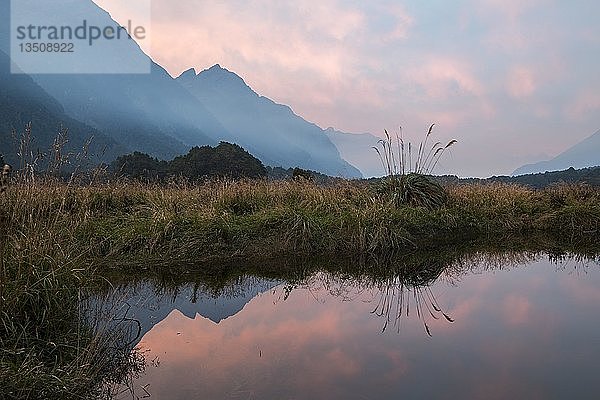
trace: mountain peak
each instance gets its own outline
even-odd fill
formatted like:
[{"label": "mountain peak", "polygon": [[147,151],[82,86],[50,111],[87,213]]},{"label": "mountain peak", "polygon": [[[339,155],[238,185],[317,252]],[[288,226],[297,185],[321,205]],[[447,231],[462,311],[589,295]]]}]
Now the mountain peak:
[{"label": "mountain peak", "polygon": [[190,79],[186,76],[182,76],[178,79],[185,85],[193,86],[200,85],[221,89],[228,88],[236,90],[238,94],[245,93],[249,93],[256,97],[256,94],[245,82],[239,75],[223,67],[219,64],[216,64],[211,67],[200,72]]},{"label": "mountain peak", "polygon": [[210,76],[215,77],[219,76],[232,78],[238,80],[243,80],[242,78],[233,72],[223,67],[219,64],[216,64],[211,67],[202,71],[198,75]]},{"label": "mountain peak", "polygon": [[194,79],[197,75],[195,68],[189,68],[189,69],[183,72],[177,79],[179,79],[185,81],[189,81]]}]

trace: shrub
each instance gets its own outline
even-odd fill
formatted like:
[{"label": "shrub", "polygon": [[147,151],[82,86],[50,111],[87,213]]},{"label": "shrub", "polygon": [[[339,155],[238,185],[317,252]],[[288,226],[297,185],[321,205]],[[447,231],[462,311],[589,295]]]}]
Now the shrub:
[{"label": "shrub", "polygon": [[454,145],[458,141],[452,140],[444,146],[439,142],[434,143],[427,151],[434,125],[431,125],[424,139],[420,144],[413,164],[413,147],[411,142],[405,142],[401,134],[396,136],[396,151],[394,151],[394,142],[386,129],[385,133],[386,138],[379,141],[380,148],[373,147],[379,156],[383,167],[387,176],[382,179],[378,188],[379,195],[390,196],[394,205],[398,207],[402,205],[419,206],[435,209],[444,205],[448,197],[445,189],[427,176],[432,173],[445,151]]}]

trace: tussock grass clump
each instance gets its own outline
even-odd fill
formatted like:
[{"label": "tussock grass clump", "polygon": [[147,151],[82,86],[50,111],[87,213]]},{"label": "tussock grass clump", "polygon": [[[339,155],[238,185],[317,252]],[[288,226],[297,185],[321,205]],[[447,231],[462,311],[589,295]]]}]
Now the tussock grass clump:
[{"label": "tussock grass clump", "polygon": [[444,188],[427,176],[432,174],[445,152],[458,142],[453,139],[444,146],[441,142],[437,142],[430,146],[429,140],[432,134],[435,125],[432,124],[417,149],[410,141],[405,141],[401,130],[396,136],[394,141],[386,129],[385,138],[379,141],[379,147],[373,147],[379,157],[386,175],[381,181],[378,187],[379,194],[389,198],[396,207],[400,207],[404,205],[426,207],[430,209],[437,209],[444,205],[447,198]]},{"label": "tussock grass clump", "polygon": [[432,210],[441,208],[447,200],[447,195],[445,189],[440,185],[429,178],[423,175],[412,173],[396,177],[389,177],[383,178],[379,185],[378,192],[384,196],[388,196],[393,204],[397,207],[401,207],[404,205],[419,207],[424,207]]}]

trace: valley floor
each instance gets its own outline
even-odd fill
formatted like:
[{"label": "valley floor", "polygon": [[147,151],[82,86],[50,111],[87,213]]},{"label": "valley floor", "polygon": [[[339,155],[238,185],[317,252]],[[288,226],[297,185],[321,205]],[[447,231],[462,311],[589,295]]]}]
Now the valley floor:
[{"label": "valley floor", "polygon": [[[107,382],[122,381],[139,362],[127,347],[114,347],[118,334],[100,329],[80,312],[82,293],[111,279],[151,275],[178,279],[193,273],[218,282],[231,274],[252,273],[288,279],[307,273],[307,263],[293,263],[295,259],[322,257],[337,260],[350,260],[335,267],[349,273],[372,274],[403,274],[409,264],[412,272],[420,276],[425,266],[433,276],[449,263],[430,261],[464,251],[475,252],[480,248],[597,255],[600,250],[600,188],[566,185],[535,190],[513,185],[499,184],[450,186],[445,189],[447,196],[441,207],[427,208],[398,204],[393,194],[365,182],[339,182],[330,186],[319,186],[307,181],[215,181],[195,186],[185,184],[151,185],[132,183],[79,186],[53,182],[13,185],[0,198],[0,300],[0,385],[6,398],[86,398],[91,388],[100,393]],[[390,266],[379,261],[409,254],[415,255],[417,261]]]}]

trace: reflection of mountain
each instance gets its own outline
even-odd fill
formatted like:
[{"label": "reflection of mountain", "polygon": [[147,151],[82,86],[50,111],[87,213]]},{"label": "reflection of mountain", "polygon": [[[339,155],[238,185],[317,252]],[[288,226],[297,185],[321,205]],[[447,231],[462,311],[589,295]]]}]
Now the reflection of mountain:
[{"label": "reflection of mountain", "polygon": [[195,287],[191,284],[174,289],[163,290],[159,289],[152,283],[147,283],[117,288],[108,301],[123,309],[118,314],[134,319],[140,323],[141,332],[135,343],[139,343],[143,336],[175,310],[179,311],[188,318],[194,319],[199,315],[217,324],[226,319],[238,313],[255,297],[270,290],[281,283],[280,282],[247,277],[240,279],[233,284],[214,295],[202,288]]}]

